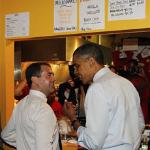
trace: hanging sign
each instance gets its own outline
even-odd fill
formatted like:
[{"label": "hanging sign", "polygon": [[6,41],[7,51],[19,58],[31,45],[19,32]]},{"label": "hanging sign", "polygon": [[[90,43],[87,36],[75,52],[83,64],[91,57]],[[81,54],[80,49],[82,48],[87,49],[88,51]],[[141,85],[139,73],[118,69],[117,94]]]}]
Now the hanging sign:
[{"label": "hanging sign", "polygon": [[29,36],[29,12],[21,12],[23,13],[19,13],[9,14],[5,16],[5,36],[6,38],[13,37],[28,36]]},{"label": "hanging sign", "polygon": [[54,0],[54,32],[69,32],[76,31],[77,29],[77,0]]},{"label": "hanging sign", "polygon": [[89,30],[93,30],[104,29],[104,10],[105,6],[104,4],[104,0],[80,0],[80,28],[81,31]]},{"label": "hanging sign", "polygon": [[109,0],[108,5],[108,19],[109,21],[116,20],[121,20],[138,19],[143,19],[145,18],[146,8],[146,0]]}]

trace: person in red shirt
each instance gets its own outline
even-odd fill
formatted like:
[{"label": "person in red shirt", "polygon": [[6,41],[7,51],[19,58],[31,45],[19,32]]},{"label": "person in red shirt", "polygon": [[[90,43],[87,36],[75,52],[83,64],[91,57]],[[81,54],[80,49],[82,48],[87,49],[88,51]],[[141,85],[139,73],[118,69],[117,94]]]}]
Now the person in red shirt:
[{"label": "person in red shirt", "polygon": [[47,103],[50,105],[54,112],[58,120],[59,119],[63,116],[63,108],[58,99],[58,96],[56,95],[56,91],[54,91],[49,94]]},{"label": "person in red shirt", "polygon": [[145,123],[149,123],[150,121],[149,109],[148,109],[150,101],[150,90],[149,85],[145,78],[144,77],[140,75],[140,69],[137,61],[135,60],[131,60],[130,62],[129,71],[129,75],[128,79],[130,80],[137,90],[139,94],[141,102],[141,106],[143,113],[145,121]]},{"label": "person in red shirt", "polygon": [[63,110],[62,106],[58,100],[58,98],[59,97],[55,96],[53,102],[51,103],[51,107],[53,110],[55,114],[58,119],[62,116],[63,116]]}]

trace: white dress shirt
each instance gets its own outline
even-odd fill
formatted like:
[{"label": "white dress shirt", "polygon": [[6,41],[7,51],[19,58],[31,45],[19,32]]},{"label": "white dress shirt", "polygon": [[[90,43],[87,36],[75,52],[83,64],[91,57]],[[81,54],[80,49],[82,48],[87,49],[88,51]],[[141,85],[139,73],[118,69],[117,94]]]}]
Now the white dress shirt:
[{"label": "white dress shirt", "polygon": [[55,116],[53,111],[47,103],[47,99],[45,95],[42,93],[38,91],[32,90],[31,89],[29,95],[20,101],[14,109],[13,113],[7,125],[4,129],[1,134],[2,139],[7,143],[17,148],[17,150],[57,150],[59,149],[58,140],[59,136],[58,129],[57,120]]},{"label": "white dress shirt", "polygon": [[111,72],[108,68],[104,67],[104,68],[97,72],[94,77],[93,82],[90,86],[87,92],[85,100],[86,125],[86,127],[79,127],[77,132],[78,136],[78,143],[82,146],[90,150],[136,150],[139,145],[141,137],[141,133],[144,128],[144,124],[143,115],[141,111],[140,104],[140,99],[138,94],[135,88],[131,83],[131,82]]}]

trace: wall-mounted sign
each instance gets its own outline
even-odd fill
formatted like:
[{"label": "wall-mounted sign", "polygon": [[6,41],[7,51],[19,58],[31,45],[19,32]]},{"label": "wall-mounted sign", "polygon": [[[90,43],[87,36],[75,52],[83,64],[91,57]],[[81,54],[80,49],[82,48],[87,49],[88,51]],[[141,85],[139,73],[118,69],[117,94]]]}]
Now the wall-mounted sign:
[{"label": "wall-mounted sign", "polygon": [[67,0],[69,1],[65,0],[66,1],[62,0],[54,0],[54,32],[69,32],[76,31],[77,29],[77,0]]},{"label": "wall-mounted sign", "polygon": [[108,5],[108,19],[109,21],[114,20],[121,20],[138,19],[143,19],[145,18],[146,8],[146,0],[109,0]]},{"label": "wall-mounted sign", "polygon": [[19,13],[9,14],[5,16],[5,36],[6,38],[13,37],[28,36],[29,36],[29,12],[21,12],[23,13]]},{"label": "wall-mounted sign", "polygon": [[105,19],[104,13],[105,7],[104,2],[106,1],[102,0],[80,0],[80,28],[81,31],[92,30],[104,29],[104,17]]}]

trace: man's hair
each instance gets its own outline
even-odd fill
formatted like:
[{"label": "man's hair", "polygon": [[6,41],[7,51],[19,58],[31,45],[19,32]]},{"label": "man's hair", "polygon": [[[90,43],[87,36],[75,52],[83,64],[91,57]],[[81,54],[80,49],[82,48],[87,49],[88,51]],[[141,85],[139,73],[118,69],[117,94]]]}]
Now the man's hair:
[{"label": "man's hair", "polygon": [[87,43],[79,47],[74,51],[73,56],[74,57],[78,58],[79,57],[84,58],[93,57],[96,61],[98,64],[104,64],[103,55],[103,51],[102,53],[103,46],[99,45],[95,43],[90,42],[88,43]]},{"label": "man's hair", "polygon": [[28,66],[25,72],[27,83],[30,89],[32,84],[31,78],[34,76],[39,77],[41,76],[41,66],[45,65],[50,67],[51,66],[47,63],[43,62],[39,62],[37,63],[33,63]]}]

